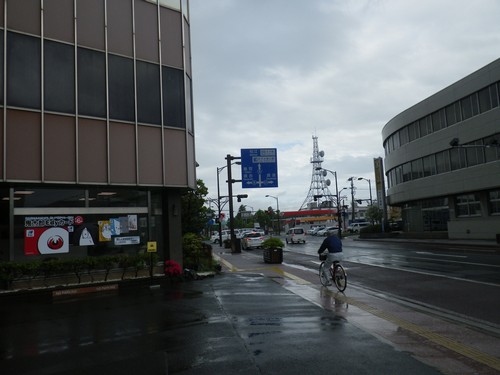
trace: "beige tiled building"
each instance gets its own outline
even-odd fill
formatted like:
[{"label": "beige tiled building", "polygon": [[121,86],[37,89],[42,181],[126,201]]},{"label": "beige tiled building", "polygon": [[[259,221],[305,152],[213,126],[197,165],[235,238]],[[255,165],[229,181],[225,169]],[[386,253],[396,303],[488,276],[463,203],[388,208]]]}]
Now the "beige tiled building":
[{"label": "beige tiled building", "polygon": [[0,78],[0,183],[1,205],[0,260],[21,260],[40,259],[49,254],[65,257],[144,252],[147,241],[156,241],[162,258],[181,260],[180,196],[184,190],[196,187],[192,94],[189,7],[188,0],[0,0]]}]

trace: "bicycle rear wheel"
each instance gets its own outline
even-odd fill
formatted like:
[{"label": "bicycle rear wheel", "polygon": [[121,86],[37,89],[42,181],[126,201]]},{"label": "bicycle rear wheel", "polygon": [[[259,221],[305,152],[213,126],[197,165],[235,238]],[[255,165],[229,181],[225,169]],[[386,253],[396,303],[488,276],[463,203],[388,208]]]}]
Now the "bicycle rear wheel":
[{"label": "bicycle rear wheel", "polygon": [[322,262],[319,267],[319,277],[320,281],[323,286],[327,286],[329,282],[328,278],[325,278],[323,270],[324,270],[325,266],[325,262]]},{"label": "bicycle rear wheel", "polygon": [[343,267],[338,263],[336,263],[334,267],[334,275],[333,279],[336,286],[339,291],[342,292],[346,289],[347,285],[347,275]]}]

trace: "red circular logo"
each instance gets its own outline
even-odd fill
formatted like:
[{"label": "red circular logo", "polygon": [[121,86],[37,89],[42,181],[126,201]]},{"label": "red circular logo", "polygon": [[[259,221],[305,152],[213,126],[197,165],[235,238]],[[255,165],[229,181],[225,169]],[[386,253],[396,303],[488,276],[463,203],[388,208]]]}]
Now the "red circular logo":
[{"label": "red circular logo", "polygon": [[83,222],[83,217],[81,216],[76,216],[74,219],[75,224],[78,225],[82,224]]},{"label": "red circular logo", "polygon": [[47,241],[47,247],[52,250],[57,250],[61,249],[64,243],[64,241],[61,236],[57,235],[55,235],[50,237],[49,237]]}]

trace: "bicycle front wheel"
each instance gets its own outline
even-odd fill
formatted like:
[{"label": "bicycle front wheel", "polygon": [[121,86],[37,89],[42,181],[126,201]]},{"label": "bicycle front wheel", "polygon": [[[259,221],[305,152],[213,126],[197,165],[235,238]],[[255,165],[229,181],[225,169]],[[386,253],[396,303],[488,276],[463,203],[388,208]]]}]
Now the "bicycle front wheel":
[{"label": "bicycle front wheel", "polygon": [[325,262],[322,262],[319,267],[319,277],[320,281],[323,286],[327,286],[329,282],[328,278],[326,278],[323,271],[324,271],[325,266]]},{"label": "bicycle front wheel", "polygon": [[342,292],[346,289],[347,285],[347,275],[344,269],[340,264],[336,264],[334,268],[334,275],[333,279],[336,286],[339,291]]}]

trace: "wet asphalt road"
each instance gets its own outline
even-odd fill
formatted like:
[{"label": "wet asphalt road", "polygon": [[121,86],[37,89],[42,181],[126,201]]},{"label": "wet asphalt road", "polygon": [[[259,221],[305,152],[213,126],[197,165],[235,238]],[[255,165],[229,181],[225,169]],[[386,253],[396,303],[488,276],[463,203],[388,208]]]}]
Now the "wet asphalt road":
[{"label": "wet asphalt road", "polygon": [[224,273],[215,277],[174,285],[164,284],[152,290],[147,284],[123,287],[116,292],[55,299],[47,295],[30,295],[14,298],[0,297],[0,374],[249,374],[436,374],[440,372],[416,360],[408,353],[399,350],[348,322],[343,317],[309,302],[284,288],[270,278],[257,273]]}]

